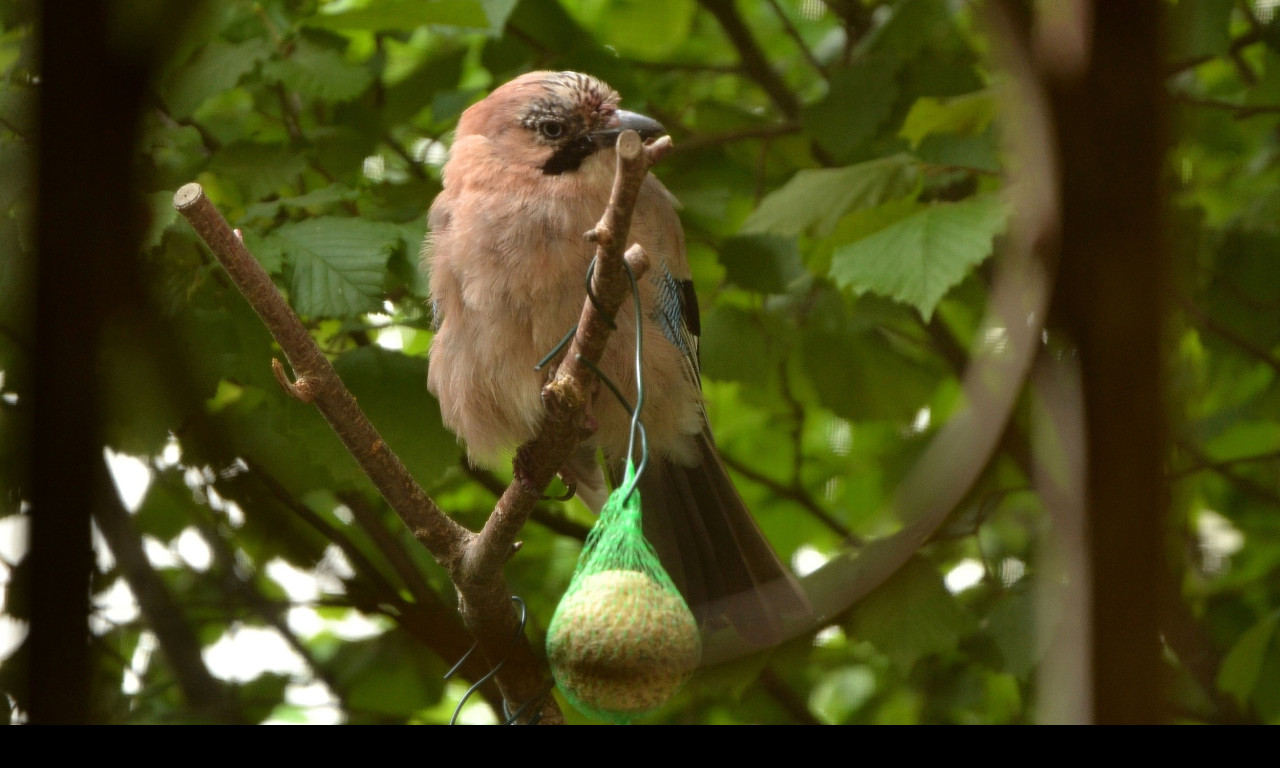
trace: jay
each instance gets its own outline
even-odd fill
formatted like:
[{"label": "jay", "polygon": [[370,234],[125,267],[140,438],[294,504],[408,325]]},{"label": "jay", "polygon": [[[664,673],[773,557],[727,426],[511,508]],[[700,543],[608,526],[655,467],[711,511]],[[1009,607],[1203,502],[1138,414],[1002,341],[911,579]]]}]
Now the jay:
[{"label": "jay", "polygon": [[[423,261],[429,275],[435,334],[430,348],[428,386],[440,402],[444,423],[464,442],[473,463],[494,466],[537,432],[544,412],[540,393],[547,375],[534,367],[577,321],[585,298],[584,276],[595,250],[584,238],[607,206],[615,170],[614,144],[620,131],[633,128],[645,141],[666,134],[659,122],[618,108],[619,94],[596,78],[581,73],[537,71],[509,81],[463,113],[443,174],[443,189],[431,206]],[[810,608],[798,584],[770,547],[742,502],[717,454],[703,409],[697,358],[698,312],[674,197],[650,174],[642,186],[628,238],[645,249],[651,266],[639,283],[645,402],[641,415],[652,456],[639,482],[645,534],[701,624],[729,622],[743,635],[760,643],[777,641],[782,621],[805,616]],[[631,418],[607,390],[598,387],[590,407],[595,428],[566,469],[587,505],[598,511],[605,497],[604,473],[596,456],[600,451],[615,483],[622,476]],[[624,393],[635,393],[635,312],[626,301],[599,367]]]}]

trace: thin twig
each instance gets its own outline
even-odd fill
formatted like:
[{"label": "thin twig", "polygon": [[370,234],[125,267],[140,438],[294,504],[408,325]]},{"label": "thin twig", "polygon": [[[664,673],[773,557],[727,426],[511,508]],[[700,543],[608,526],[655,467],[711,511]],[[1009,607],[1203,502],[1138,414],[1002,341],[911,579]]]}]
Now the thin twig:
[{"label": "thin twig", "polygon": [[1280,113],[1280,104],[1244,105],[1218,99],[1198,97],[1184,94],[1173,94],[1174,100],[1191,106],[1216,109],[1230,112],[1234,120],[1241,120],[1260,115]]},{"label": "thin twig", "polygon": [[[137,600],[139,607],[165,658],[174,680],[193,711],[217,721],[233,723],[242,721],[241,714],[236,708],[229,688],[209,671],[201,656],[201,645],[182,606],[175,600],[168,587],[152,565],[143,548],[141,535],[115,492],[103,493],[93,517],[109,548],[120,572]],[[104,476],[99,481],[108,484]]]},{"label": "thin twig", "polygon": [[[1240,53],[1244,48],[1264,40],[1263,30],[1259,28],[1254,28],[1231,41],[1226,55],[1234,61],[1238,59]],[[1189,58],[1173,64],[1165,72],[1166,76],[1171,76],[1196,67],[1218,58],[1216,54],[1206,54]]]},{"label": "thin twig", "polygon": [[1178,447],[1192,456],[1197,463],[1215,472],[1230,481],[1242,491],[1270,506],[1280,509],[1280,495],[1275,492],[1265,485],[1253,481],[1242,475],[1226,463],[1215,463],[1210,459],[1198,448],[1185,440],[1178,440]]},{"label": "thin twig", "polygon": [[715,134],[687,137],[674,151],[678,153],[687,153],[731,143],[756,139],[767,139],[800,133],[801,127],[796,121],[761,125],[752,125]]},{"label": "thin twig", "polygon": [[780,706],[785,710],[795,723],[809,725],[819,725],[823,724],[810,711],[806,700],[793,689],[771,668],[766,667],[762,672],[758,681],[763,690]]},{"label": "thin twig", "polygon": [[1218,336],[1280,373],[1280,360],[1271,354],[1270,350],[1242,336],[1219,322],[1198,307],[1189,297],[1178,295],[1176,301],[1192,319],[1196,324]]},{"label": "thin twig", "polygon": [[1179,479],[1206,471],[1214,471],[1219,472],[1233,468],[1238,465],[1263,462],[1276,461],[1280,460],[1280,451],[1269,451],[1261,453],[1238,457],[1231,459],[1216,461],[1209,460],[1203,457],[1191,465],[1175,471],[1171,471],[1166,475],[1171,480]]},{"label": "thin twig", "polygon": [[[550,511],[544,505],[538,504],[531,512],[530,519],[557,534],[584,541],[590,530],[589,527]],[[508,487],[493,472],[473,465],[464,456],[459,463],[465,473],[497,497],[501,497]]]},{"label": "thin twig", "polygon": [[865,542],[828,513],[808,492],[802,485],[783,483],[767,476],[728,455],[721,452],[720,457],[725,465],[738,474],[764,487],[776,496],[793,502],[800,506],[847,542],[854,545],[860,545]]},{"label": "thin twig", "polygon": [[734,0],[700,0],[702,6],[716,18],[729,40],[737,50],[743,66],[751,78],[762,88],[782,114],[792,120],[798,119],[801,108],[799,100],[769,63],[769,59],[739,15]]}]

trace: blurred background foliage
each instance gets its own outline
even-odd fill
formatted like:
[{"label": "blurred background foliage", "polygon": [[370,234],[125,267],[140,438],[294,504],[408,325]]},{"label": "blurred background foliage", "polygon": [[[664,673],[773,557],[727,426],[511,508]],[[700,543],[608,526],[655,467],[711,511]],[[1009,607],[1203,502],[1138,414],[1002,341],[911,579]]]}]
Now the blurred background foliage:
[{"label": "blurred background foliage", "polygon": [[[123,496],[94,511],[99,571],[94,578],[95,717],[108,721],[446,722],[467,684],[441,679],[465,649],[448,580],[384,504],[315,411],[286,397],[268,370],[279,349],[171,204],[174,189],[198,180],[285,293],[393,449],[443,508],[474,529],[483,522],[505,480],[469,469],[424,385],[430,330],[417,254],[458,115],[497,84],[530,69],[574,69],[600,76],[623,94],[624,106],[663,121],[676,148],[654,171],[679,200],[703,314],[703,372],[711,423],[741,492],[779,553],[802,573],[902,527],[890,504],[895,487],[958,405],[968,349],[986,342],[980,322],[1005,227],[1002,82],[973,3],[938,0],[561,0],[212,0],[198,4],[154,80],[134,161],[149,225],[141,249],[151,302],[102,330],[104,451]],[[1166,350],[1174,443],[1166,468],[1172,504],[1166,547],[1186,605],[1178,629],[1197,638],[1195,659],[1169,642],[1167,702],[1175,717],[1195,721],[1280,722],[1280,189],[1280,26],[1271,1],[1185,0],[1169,4],[1168,91],[1177,123],[1168,167],[1178,287]],[[771,652],[703,672],[650,722],[1033,723],[1048,692],[1037,682],[1047,637],[1066,617],[1033,586],[1060,578],[1048,522],[1017,441],[1006,439],[946,525],[898,573],[828,626]],[[24,719],[24,414],[31,401],[22,288],[31,242],[34,105],[39,84],[31,1],[0,3],[0,503],[4,717]],[[544,504],[506,571],[526,603],[537,648],[592,517],[577,501]],[[121,0],[114,19],[118,44],[145,33],[150,2]],[[1008,430],[1025,444],[1034,404],[1025,396]],[[462,714],[475,723],[494,718],[480,696]],[[200,706],[197,691],[213,688],[219,707]]]}]

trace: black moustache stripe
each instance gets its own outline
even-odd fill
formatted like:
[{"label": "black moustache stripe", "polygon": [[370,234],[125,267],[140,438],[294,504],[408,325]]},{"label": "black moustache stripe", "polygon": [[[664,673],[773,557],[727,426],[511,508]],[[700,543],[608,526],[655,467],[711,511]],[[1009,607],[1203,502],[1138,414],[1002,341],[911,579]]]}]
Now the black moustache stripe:
[{"label": "black moustache stripe", "polygon": [[568,172],[576,171],[581,165],[583,161],[598,149],[597,145],[588,137],[581,137],[558,148],[541,168],[542,172],[547,175],[558,175]]}]

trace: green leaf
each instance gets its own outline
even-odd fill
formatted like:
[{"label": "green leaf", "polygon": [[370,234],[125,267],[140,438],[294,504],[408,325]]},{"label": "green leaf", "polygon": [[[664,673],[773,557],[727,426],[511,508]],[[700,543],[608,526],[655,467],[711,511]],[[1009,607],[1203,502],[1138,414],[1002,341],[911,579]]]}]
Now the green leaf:
[{"label": "green leaf", "polygon": [[762,387],[771,379],[779,361],[778,354],[757,320],[750,312],[732,306],[718,306],[702,318],[702,342],[700,346],[702,373],[709,378],[724,381],[737,381]]},{"label": "green leaf", "polygon": [[648,60],[662,59],[683,43],[689,34],[697,8],[696,4],[688,0],[613,0],[606,2],[599,0],[580,0],[567,6],[567,10],[587,26],[591,27],[602,44],[612,47],[624,56],[633,56]]},{"label": "green leaf", "polygon": [[353,218],[323,217],[281,226],[273,235],[282,241],[292,265],[290,286],[293,305],[300,315],[346,317],[377,309],[382,298],[387,260],[399,243],[399,231],[394,225]]},{"label": "green leaf", "polygon": [[372,638],[344,643],[326,665],[335,682],[345,693],[345,702],[353,712],[405,717],[437,701],[444,690],[443,667],[439,660],[402,630],[392,630]]},{"label": "green leaf", "polygon": [[963,279],[973,267],[985,260],[992,253],[993,239],[1005,226],[1006,210],[1002,200],[994,195],[983,195],[958,203],[937,203],[862,240],[837,248],[833,254],[831,275],[838,285],[860,294],[866,292],[876,293],[912,305],[928,320],[943,296]]},{"label": "green leaf", "polygon": [[426,390],[427,360],[420,357],[413,357],[374,346],[367,346],[346,353],[335,362],[335,369],[386,442],[422,485],[431,486],[445,470],[456,467],[462,451],[455,437],[443,426],[438,403]]},{"label": "green leaf", "polygon": [[884,24],[863,38],[855,49],[855,53],[864,55],[872,53],[902,61],[914,58],[932,41],[944,35],[952,25],[946,2],[942,0],[904,0],[892,5],[892,13]]},{"label": "green leaf", "polygon": [[23,142],[0,142],[0,212],[7,215],[14,202],[31,194],[33,180],[31,174],[34,159],[30,147]]},{"label": "green leaf", "polygon": [[976,623],[946,589],[936,569],[925,560],[914,556],[894,575],[855,606],[847,626],[849,635],[872,643],[904,672],[909,671],[919,658],[955,649],[961,638],[973,630]]},{"label": "green leaf", "polygon": [[1242,707],[1246,706],[1251,698],[1278,623],[1280,623],[1280,611],[1274,611],[1243,633],[1224,658],[1217,677],[1218,688],[1225,693],[1232,695]]},{"label": "green leaf", "polygon": [[984,132],[995,116],[996,102],[994,93],[989,89],[947,99],[924,97],[915,101],[898,134],[908,140],[913,148],[917,148],[925,137],[935,133],[970,135],[977,135]]},{"label": "green leaf", "polygon": [[182,481],[181,470],[172,468],[164,471],[153,473],[152,481],[142,502],[132,518],[137,529],[166,542],[171,540],[191,524],[195,505],[192,490]]},{"label": "green leaf", "polygon": [[876,676],[870,668],[864,665],[855,665],[840,668],[824,675],[810,693],[808,707],[825,723],[835,725],[846,723],[852,715],[870,699],[876,690]]},{"label": "green leaf", "polygon": [[173,204],[173,193],[168,191],[149,193],[145,198],[148,215],[148,222],[147,231],[143,241],[144,248],[153,248],[159,245],[166,230],[177,218],[177,212]]},{"label": "green leaf", "polygon": [[1280,451],[1280,423],[1272,421],[1238,420],[1228,426],[1222,433],[1211,438],[1204,446],[1209,457],[1214,461],[1227,462]]},{"label": "green leaf", "polygon": [[304,96],[332,102],[341,102],[355,98],[365,91],[373,81],[373,73],[366,67],[353,65],[347,62],[340,52],[309,41],[304,37],[300,39],[295,50],[288,58],[273,60],[264,65],[263,74],[266,78],[279,81],[287,88]]},{"label": "green leaf", "polygon": [[509,14],[511,10],[508,3],[474,0],[374,0],[363,7],[332,13],[323,13],[303,18],[300,22],[307,26],[338,31],[412,31],[427,24],[434,24],[477,29],[493,29],[490,11],[502,17],[497,20],[505,22],[503,11]]},{"label": "green leaf", "polygon": [[384,121],[405,121],[417,114],[428,104],[432,104],[432,118],[438,121],[456,118],[472,99],[473,90],[458,91],[466,52],[465,48],[445,51],[426,60],[418,67],[393,84],[386,87],[383,94],[384,105],[381,111]]},{"label": "green leaf", "polygon": [[245,199],[255,201],[273,194],[292,195],[299,176],[307,167],[305,158],[294,150],[279,144],[242,142],[225,146],[214,155],[206,172],[216,177],[224,177],[237,185]]},{"label": "green leaf", "polygon": [[1025,676],[1033,670],[1044,652],[1047,639],[1042,637],[1037,626],[1037,608],[1035,596],[1029,590],[1017,590],[1004,598],[992,608],[987,617],[987,630],[1004,658],[1006,672],[1019,677]]},{"label": "green leaf", "polygon": [[834,72],[830,78],[829,92],[822,100],[806,108],[802,115],[802,122],[807,132],[815,138],[820,145],[838,160],[848,159],[875,134],[877,129],[889,116],[898,95],[898,88],[895,78],[898,62],[885,58],[874,58]]},{"label": "green leaf", "polygon": [[360,193],[339,183],[335,183],[298,196],[277,198],[246,207],[245,216],[266,219],[273,219],[283,210],[305,210],[313,212],[319,212],[335,206],[339,203],[358,200]]},{"label": "green leaf", "polygon": [[886,419],[900,421],[908,420],[930,399],[941,374],[917,363],[892,347],[888,339],[876,329],[850,330],[814,329],[804,330],[801,349],[804,371],[817,393],[819,402],[841,416],[853,419]]},{"label": "green leaf", "polygon": [[997,174],[1001,169],[1001,163],[997,138],[994,131],[990,130],[979,135],[969,136],[946,134],[936,134],[925,137],[915,153],[921,162],[932,165],[984,171]]},{"label": "green leaf", "polygon": [[38,88],[15,88],[10,85],[0,90],[0,123],[20,136],[33,137],[38,133]]},{"label": "green leaf", "polygon": [[274,235],[262,236],[250,231],[245,233],[244,240],[246,247],[267,272],[272,275],[279,275],[283,268],[287,243]]},{"label": "green leaf", "polygon": [[507,20],[520,0],[479,0],[489,20],[489,28],[491,32],[501,31],[505,26]]},{"label": "green leaf", "polygon": [[190,61],[173,75],[171,84],[161,94],[170,115],[175,118],[189,117],[210,97],[224,92],[236,86],[242,77],[272,55],[274,48],[267,39],[253,38],[237,43],[231,43],[220,40],[212,40]]},{"label": "green leaf", "polygon": [[292,681],[290,676],[274,672],[266,672],[249,682],[237,686],[236,694],[246,717],[251,722],[260,722],[266,719],[270,714],[284,699],[285,689]]},{"label": "green leaf", "polygon": [[100,395],[105,403],[102,428],[104,441],[116,451],[137,456],[151,456],[159,453],[167,442],[170,431],[183,421],[184,412],[177,403],[177,395],[170,385],[171,379],[165,368],[173,362],[163,359],[147,334],[120,321],[105,326],[100,344]]},{"label": "green leaf", "polygon": [[719,260],[725,267],[728,281],[743,288],[764,293],[783,293],[794,280],[806,273],[794,238],[768,234],[733,236],[725,240],[719,252]]},{"label": "green leaf", "polygon": [[876,206],[889,200],[906,196],[916,188],[918,180],[914,157],[900,154],[842,168],[801,170],[782,187],[766,196],[743,224],[742,233],[770,233],[793,236],[803,234],[820,237],[830,234],[841,217],[850,211]]},{"label": "green leaf", "polygon": [[1235,2],[1231,0],[1181,0],[1170,7],[1168,24],[1171,56],[1177,60],[1201,56],[1215,56],[1227,53],[1230,43],[1230,21]]}]

